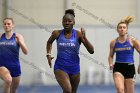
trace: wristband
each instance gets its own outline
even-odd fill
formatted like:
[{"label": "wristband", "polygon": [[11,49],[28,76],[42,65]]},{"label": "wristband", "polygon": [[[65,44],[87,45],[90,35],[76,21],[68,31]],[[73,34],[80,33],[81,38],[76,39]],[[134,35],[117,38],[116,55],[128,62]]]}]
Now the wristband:
[{"label": "wristband", "polygon": [[112,64],[110,64],[110,67],[114,65]]},{"label": "wristband", "polygon": [[51,56],[51,53],[47,53],[46,56]]}]

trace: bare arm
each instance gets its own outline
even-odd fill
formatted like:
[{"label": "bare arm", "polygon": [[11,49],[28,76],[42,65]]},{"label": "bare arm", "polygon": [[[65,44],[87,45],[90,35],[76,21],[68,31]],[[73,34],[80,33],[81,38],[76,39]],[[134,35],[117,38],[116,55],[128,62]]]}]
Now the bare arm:
[{"label": "bare arm", "polygon": [[54,41],[59,35],[59,31],[53,31],[51,36],[50,37],[47,42],[46,48],[47,56],[46,54],[48,61],[48,63],[51,69],[51,66],[52,68],[51,61],[54,57],[51,57],[52,45],[52,44]]},{"label": "bare arm", "polygon": [[90,42],[88,40],[85,33],[85,29],[81,28],[81,32],[78,32],[79,38],[80,40],[84,45],[89,53],[92,54],[94,53],[94,48]]},{"label": "bare arm", "polygon": [[16,34],[16,38],[17,42],[20,46],[22,50],[23,53],[27,55],[28,53],[28,49],[24,41],[24,39],[22,35],[17,33]]},{"label": "bare arm", "polygon": [[115,40],[113,40],[110,44],[110,50],[108,59],[110,70],[114,69],[113,68],[113,62],[114,50]]},{"label": "bare arm", "polygon": [[[135,39],[132,39],[132,42],[134,47],[137,51],[139,54],[140,57],[140,43],[137,39],[133,38]],[[138,70],[137,71],[139,75],[140,73],[140,58],[139,56],[139,61]]]},{"label": "bare arm", "polygon": [[134,47],[140,55],[140,43],[137,39],[133,38],[135,39],[132,39],[132,42]]},{"label": "bare arm", "polygon": [[52,34],[48,40],[47,43],[46,49],[47,53],[51,54],[52,46],[52,44],[57,37],[59,36],[59,32],[57,31],[53,31]]}]

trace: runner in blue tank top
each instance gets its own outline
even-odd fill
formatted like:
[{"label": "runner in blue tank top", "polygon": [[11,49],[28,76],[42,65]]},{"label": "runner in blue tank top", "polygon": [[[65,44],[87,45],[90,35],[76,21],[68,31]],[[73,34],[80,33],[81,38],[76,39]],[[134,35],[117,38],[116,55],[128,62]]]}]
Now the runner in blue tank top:
[{"label": "runner in blue tank top", "polygon": [[56,62],[55,61],[56,65],[65,66],[75,66],[79,65],[79,51],[80,45],[76,35],[77,31],[74,29],[72,29],[72,34],[70,38],[66,38],[64,34],[65,30],[63,29],[60,34],[58,39],[57,40],[57,50],[58,50]]},{"label": "runner in blue tank top", "polygon": [[79,60],[80,62],[79,56],[79,52],[80,44],[83,43],[89,53],[92,54],[94,53],[94,49],[93,47],[87,39],[85,34],[85,30],[82,28],[81,27],[81,32],[74,29],[73,28],[74,23],[75,25],[75,21],[74,16],[75,18],[74,10],[70,9],[69,9],[65,11],[65,16],[64,14],[62,22],[64,29],[60,30],[53,31],[51,36],[50,37],[47,42],[47,56],[48,62],[51,68],[51,59],[52,61],[53,57],[51,57],[52,44],[55,39],[57,42],[57,58],[55,62],[54,68],[54,72],[56,79],[61,87],[62,87],[63,91],[63,93],[77,93],[77,89],[80,81],[80,69]]},{"label": "runner in blue tank top", "polygon": [[120,43],[117,37],[115,45],[114,48],[115,53],[116,51],[116,61],[114,62],[119,63],[134,63],[133,55],[134,53],[134,47],[130,44],[130,40],[128,39],[132,38],[128,36],[125,42],[121,43],[121,41]]},{"label": "runner in blue tank top", "polygon": [[19,52],[20,46],[24,54],[27,54],[28,50],[24,41],[23,36],[17,33],[15,33],[13,32],[14,22],[12,18],[5,18],[3,22],[3,26],[5,31],[5,33],[1,34],[0,37],[0,77],[4,82],[4,89],[3,93],[16,93],[16,91],[19,85],[21,72],[19,58]]},{"label": "runner in blue tank top", "polygon": [[[139,54],[140,52],[140,44],[138,40],[133,37],[128,35],[128,24],[133,21],[134,17],[130,16],[127,16],[129,17],[125,17],[127,18],[118,23],[117,28],[117,32],[119,33],[119,37],[118,38],[111,41],[110,46],[110,52],[108,60],[109,60],[109,64],[111,71],[113,68],[113,75],[115,86],[117,90],[117,93],[134,93],[134,80],[133,80],[135,76],[135,72],[134,59],[133,57],[134,53],[134,48],[136,49]],[[113,59],[114,53],[116,53],[116,58],[114,66],[113,64]],[[140,71],[140,67],[138,67],[138,74]]]}]

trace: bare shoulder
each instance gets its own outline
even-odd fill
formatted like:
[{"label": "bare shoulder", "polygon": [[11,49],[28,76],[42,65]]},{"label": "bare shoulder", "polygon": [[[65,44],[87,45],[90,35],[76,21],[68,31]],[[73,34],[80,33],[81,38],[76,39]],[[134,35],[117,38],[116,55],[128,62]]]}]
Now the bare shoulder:
[{"label": "bare shoulder", "polygon": [[110,47],[114,47],[116,42],[116,39],[113,39],[110,43]]},{"label": "bare shoulder", "polygon": [[137,40],[134,36],[130,35],[129,38],[132,42],[136,41]]},{"label": "bare shoulder", "polygon": [[78,30],[76,30],[77,35],[78,34],[80,34],[82,33]]},{"label": "bare shoulder", "polygon": [[60,30],[55,30],[51,33],[54,35],[56,35],[60,33]]},{"label": "bare shoulder", "polygon": [[139,44],[139,40],[133,36],[130,36],[130,42],[132,46],[134,46],[138,44]]},{"label": "bare shoulder", "polygon": [[138,38],[137,40],[134,36],[130,35],[129,38],[130,43],[132,46],[136,44],[137,42],[138,44]]},{"label": "bare shoulder", "polygon": [[76,33],[78,38],[82,36],[81,32],[77,30],[76,29]]},{"label": "bare shoulder", "polygon": [[17,33],[16,32],[16,37],[20,38],[24,38],[23,37],[21,34]]},{"label": "bare shoulder", "polygon": [[19,33],[15,33],[17,37],[18,36],[21,35]]},{"label": "bare shoulder", "polygon": [[55,30],[52,32],[52,36],[56,38],[59,36],[62,30]]}]

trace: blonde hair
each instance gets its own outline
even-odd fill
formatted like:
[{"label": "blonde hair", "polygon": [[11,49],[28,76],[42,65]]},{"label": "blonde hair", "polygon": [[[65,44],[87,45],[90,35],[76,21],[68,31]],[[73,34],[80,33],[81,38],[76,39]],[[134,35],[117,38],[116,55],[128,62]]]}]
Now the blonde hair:
[{"label": "blonde hair", "polygon": [[118,29],[119,24],[126,24],[128,27],[129,23],[130,23],[134,21],[135,19],[135,17],[133,16],[128,16],[126,17],[119,22],[117,26]]}]

